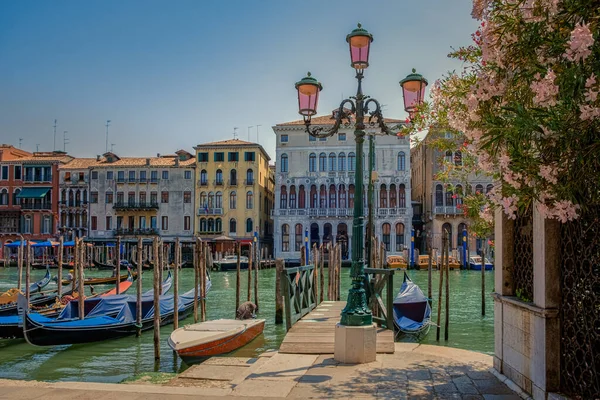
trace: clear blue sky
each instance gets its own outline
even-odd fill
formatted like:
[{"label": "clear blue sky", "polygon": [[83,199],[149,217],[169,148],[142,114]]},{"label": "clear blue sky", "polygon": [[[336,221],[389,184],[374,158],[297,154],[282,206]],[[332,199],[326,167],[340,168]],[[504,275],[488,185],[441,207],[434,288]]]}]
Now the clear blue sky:
[{"label": "clear blue sky", "polygon": [[[343,96],[353,95],[356,85],[345,37],[359,22],[375,36],[363,90],[384,104],[386,117],[405,118],[399,81],[414,67],[432,82],[445,72],[461,66],[446,57],[450,47],[468,44],[476,23],[470,18],[471,0],[305,1],[183,1],[122,0],[52,1],[3,0],[0,4],[0,142],[17,145],[20,137],[26,150],[51,150],[53,146],[53,120],[58,119],[57,148],[62,149],[63,131],[68,131],[67,151],[74,155],[92,157],[105,151],[105,121],[110,118],[109,140],[117,154],[136,156],[171,153],[180,148],[190,151],[198,143],[231,138],[235,126],[241,139],[248,140],[248,126],[259,125],[259,141],[273,157],[275,142],[271,126],[299,118],[294,83],[310,71],[324,84],[319,110],[326,114],[338,105]],[[250,139],[256,142],[256,130],[253,126]]]}]

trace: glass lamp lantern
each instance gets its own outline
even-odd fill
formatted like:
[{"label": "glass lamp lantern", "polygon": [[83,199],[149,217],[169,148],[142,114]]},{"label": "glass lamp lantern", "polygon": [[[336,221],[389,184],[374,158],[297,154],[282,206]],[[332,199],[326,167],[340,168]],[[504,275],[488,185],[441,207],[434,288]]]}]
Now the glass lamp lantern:
[{"label": "glass lamp lantern", "polygon": [[425,89],[429,82],[420,74],[416,73],[416,71],[413,67],[411,74],[399,82],[403,91],[404,109],[412,116],[416,110],[416,107],[424,101]]},{"label": "glass lamp lantern", "polygon": [[316,114],[317,112],[319,93],[322,89],[322,85],[308,72],[306,77],[295,84],[298,94],[299,114],[303,116],[305,120]]},{"label": "glass lamp lantern", "polygon": [[368,67],[370,45],[373,40],[373,36],[368,31],[361,27],[360,22],[357,28],[347,35],[346,40],[348,42],[351,58],[351,66],[358,71],[362,71]]}]

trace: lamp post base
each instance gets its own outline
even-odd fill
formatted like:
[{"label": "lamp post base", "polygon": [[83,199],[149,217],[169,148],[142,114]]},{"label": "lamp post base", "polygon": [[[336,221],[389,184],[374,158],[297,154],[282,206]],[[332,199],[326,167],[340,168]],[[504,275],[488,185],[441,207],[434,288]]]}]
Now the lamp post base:
[{"label": "lamp post base", "polygon": [[377,333],[376,326],[372,324],[367,326],[345,326],[337,323],[335,330],[334,355],[335,360],[342,363],[353,364],[366,363],[376,361],[376,349]]}]

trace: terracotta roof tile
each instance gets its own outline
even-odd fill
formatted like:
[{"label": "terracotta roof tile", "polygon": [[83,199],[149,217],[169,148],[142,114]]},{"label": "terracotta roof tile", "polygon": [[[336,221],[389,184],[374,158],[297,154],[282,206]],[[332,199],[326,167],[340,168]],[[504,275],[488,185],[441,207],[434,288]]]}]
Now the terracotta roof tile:
[{"label": "terracotta roof tile", "polygon": [[220,141],[206,143],[198,145],[199,146],[251,146],[253,145],[258,146],[258,144],[257,143],[249,142],[238,139],[230,139],[226,140]]},{"label": "terracotta roof tile", "polygon": [[[90,166],[97,167],[139,167],[147,165],[147,160],[149,160],[149,167],[175,167],[177,158],[173,156],[169,157],[150,157],[146,158],[140,157],[124,157],[111,163],[103,159],[95,162]],[[195,159],[192,158],[184,161],[179,161],[179,166],[195,166]]]},{"label": "terracotta roof tile", "polygon": [[86,169],[98,162],[97,161],[96,158],[74,158],[74,159],[66,164],[61,166],[60,169]]}]

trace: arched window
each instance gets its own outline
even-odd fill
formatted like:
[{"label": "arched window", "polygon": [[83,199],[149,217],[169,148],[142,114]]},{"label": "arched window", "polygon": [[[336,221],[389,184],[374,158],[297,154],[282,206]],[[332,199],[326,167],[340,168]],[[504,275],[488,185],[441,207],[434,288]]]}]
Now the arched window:
[{"label": "arched window", "polygon": [[462,152],[460,151],[456,151],[454,155],[454,162],[456,166],[462,166]]},{"label": "arched window", "polygon": [[215,184],[218,185],[222,185],[223,183],[223,174],[221,169],[218,169],[216,172],[216,179]]},{"label": "arched window", "polygon": [[229,222],[229,230],[230,234],[235,234],[236,232],[237,227],[236,224],[236,220],[233,218],[231,218]]},{"label": "arched window", "polygon": [[286,209],[287,207],[287,190],[286,186],[281,186],[280,197],[280,209]]},{"label": "arched window", "polygon": [[233,186],[237,185],[237,171],[234,169],[233,168],[230,172],[230,185],[234,185]]},{"label": "arched window", "polygon": [[315,153],[311,153],[309,156],[309,172],[316,172],[316,155]]},{"label": "arched window", "polygon": [[8,205],[9,200],[8,191],[7,189],[2,189],[0,192],[0,205]]},{"label": "arched window", "polygon": [[200,184],[203,185],[207,185],[208,183],[207,175],[207,171],[203,169],[200,174]]},{"label": "arched window", "polygon": [[398,193],[399,194],[398,199],[398,207],[401,208],[406,208],[406,196],[405,185],[400,183]]},{"label": "arched window", "polygon": [[395,183],[390,185],[389,194],[389,207],[392,208],[396,208],[397,206],[397,192]]},{"label": "arched window", "polygon": [[437,184],[439,185],[436,185],[436,193],[435,197],[436,201],[436,207],[440,207],[444,205],[443,202],[443,188],[441,184]]},{"label": "arched window", "polygon": [[401,151],[401,152],[398,153],[397,166],[398,170],[400,171],[404,171],[406,168],[406,158],[405,153]]},{"label": "arched window", "polygon": [[232,209],[236,209],[237,204],[236,197],[236,192],[234,191],[232,191],[229,196],[229,208]]},{"label": "arched window", "polygon": [[329,171],[335,171],[336,169],[336,156],[333,152],[329,154]]},{"label": "arched window", "polygon": [[83,194],[82,201],[85,203],[87,203],[88,199],[86,198],[88,198],[87,193],[87,189],[84,189]]},{"label": "arched window", "polygon": [[461,205],[462,203],[463,190],[462,185],[459,184],[455,186],[456,194],[456,202],[455,200],[456,205]]},{"label": "arched window", "polygon": [[385,248],[386,251],[390,251],[391,231],[391,225],[388,223],[384,223],[382,226],[382,233],[383,241]]},{"label": "arched window", "polygon": [[317,208],[318,204],[318,196],[317,192],[316,185],[311,185],[310,196],[310,208]]},{"label": "arched window", "polygon": [[297,208],[297,204],[296,191],[295,185],[292,185],[290,188],[289,201],[289,208],[291,209],[295,209]]},{"label": "arched window", "polygon": [[67,195],[67,193],[65,189],[64,188],[61,192],[61,198],[60,196],[61,204],[66,205]]},{"label": "arched window", "polygon": [[299,189],[298,198],[298,208],[302,209],[306,208],[306,195],[304,185],[300,185]]},{"label": "arched window", "polygon": [[248,191],[246,195],[246,209],[253,209],[253,195],[252,191]]},{"label": "arched window", "polygon": [[215,208],[222,208],[223,203],[222,200],[222,192],[218,191],[215,196]]},{"label": "arched window", "polygon": [[310,226],[310,241],[311,249],[316,243],[317,247],[318,247],[320,243],[320,229],[318,224],[313,222]]},{"label": "arched window", "polygon": [[340,209],[344,209],[347,208],[346,193],[345,186],[344,184],[340,184],[339,189],[339,207]]},{"label": "arched window", "polygon": [[447,190],[446,193],[446,206],[452,207],[453,205],[454,207],[454,195],[452,191],[451,190]]},{"label": "arched window", "polygon": [[345,171],[346,167],[346,158],[345,153],[341,152],[343,153],[339,153],[338,158],[338,170],[341,171]]},{"label": "arched window", "polygon": [[387,192],[387,188],[385,184],[382,184],[380,187],[379,195],[380,199],[380,208],[387,208],[388,202]]},{"label": "arched window", "polygon": [[452,164],[453,162],[453,156],[452,151],[448,150],[445,154],[445,160],[447,164]]},{"label": "arched window", "polygon": [[303,229],[302,224],[296,224],[295,227],[295,251],[300,251],[303,244]]},{"label": "arched window", "polygon": [[221,218],[216,218],[215,223],[215,232],[217,233],[221,233],[222,231],[222,222]]},{"label": "arched window", "polygon": [[246,221],[246,233],[251,233],[253,230],[253,220],[250,218],[249,217]]},{"label": "arched window", "polygon": [[451,251],[454,247],[453,244],[452,229],[452,225],[449,223],[444,223],[442,227],[442,238],[444,233],[444,232],[448,232],[449,242],[449,247]]},{"label": "arched window", "polygon": [[207,230],[207,222],[206,218],[201,218],[200,221],[200,231],[202,232],[206,232]]},{"label": "arched window", "polygon": [[209,218],[208,221],[208,232],[209,232],[213,233],[215,230],[215,222],[213,218]]},{"label": "arched window", "polygon": [[479,193],[483,194],[483,185],[479,184],[477,184],[475,189],[476,193]]},{"label": "arched window", "polygon": [[405,240],[404,241],[405,229],[404,224],[400,223],[397,223],[395,228],[395,233],[396,251],[399,252],[404,250],[404,246]]},{"label": "arched window", "polygon": [[282,252],[289,252],[289,225],[287,224],[283,224],[282,227]]},{"label": "arched window", "polygon": [[336,203],[337,198],[335,185],[333,184],[331,184],[329,190],[329,208],[336,208],[337,204]]},{"label": "arched window", "polygon": [[351,151],[348,155],[348,171],[355,171],[356,163],[355,154],[352,152]]},{"label": "arched window", "polygon": [[327,206],[327,190],[324,184],[320,186],[320,190],[319,197],[320,197],[319,208],[326,208]]},{"label": "arched window", "polygon": [[213,192],[209,192],[208,195],[208,208],[211,209],[214,207],[214,194]]},{"label": "arched window", "polygon": [[326,166],[327,168],[326,161],[327,163],[327,158],[325,153],[320,153],[319,158],[319,171],[322,172],[326,171]]},{"label": "arched window", "polygon": [[486,194],[490,192],[493,188],[493,185],[492,184],[488,184],[486,188]]},{"label": "arched window", "polygon": [[332,234],[333,232],[331,223],[325,223],[323,228],[323,244],[328,243],[332,241]]},{"label": "arched window", "polygon": [[24,233],[29,234],[33,233],[32,232],[32,221],[31,216],[28,215],[24,217]]},{"label": "arched window", "polygon": [[19,199],[17,197],[19,193],[20,195],[21,190],[22,189],[18,188],[14,190],[13,197],[13,206],[18,205],[19,203]]},{"label": "arched window", "polygon": [[281,157],[281,172],[288,172],[288,158],[287,154],[282,154]]},{"label": "arched window", "polygon": [[348,196],[348,208],[354,208],[354,194],[355,188],[353,184],[351,184],[349,185]]},{"label": "arched window", "polygon": [[252,185],[254,182],[253,170],[252,169],[248,169],[247,171],[246,178],[246,182],[248,185]]},{"label": "arched window", "polygon": [[200,203],[201,207],[203,207],[208,208],[207,195],[207,193],[205,192],[201,192],[200,197]]}]

